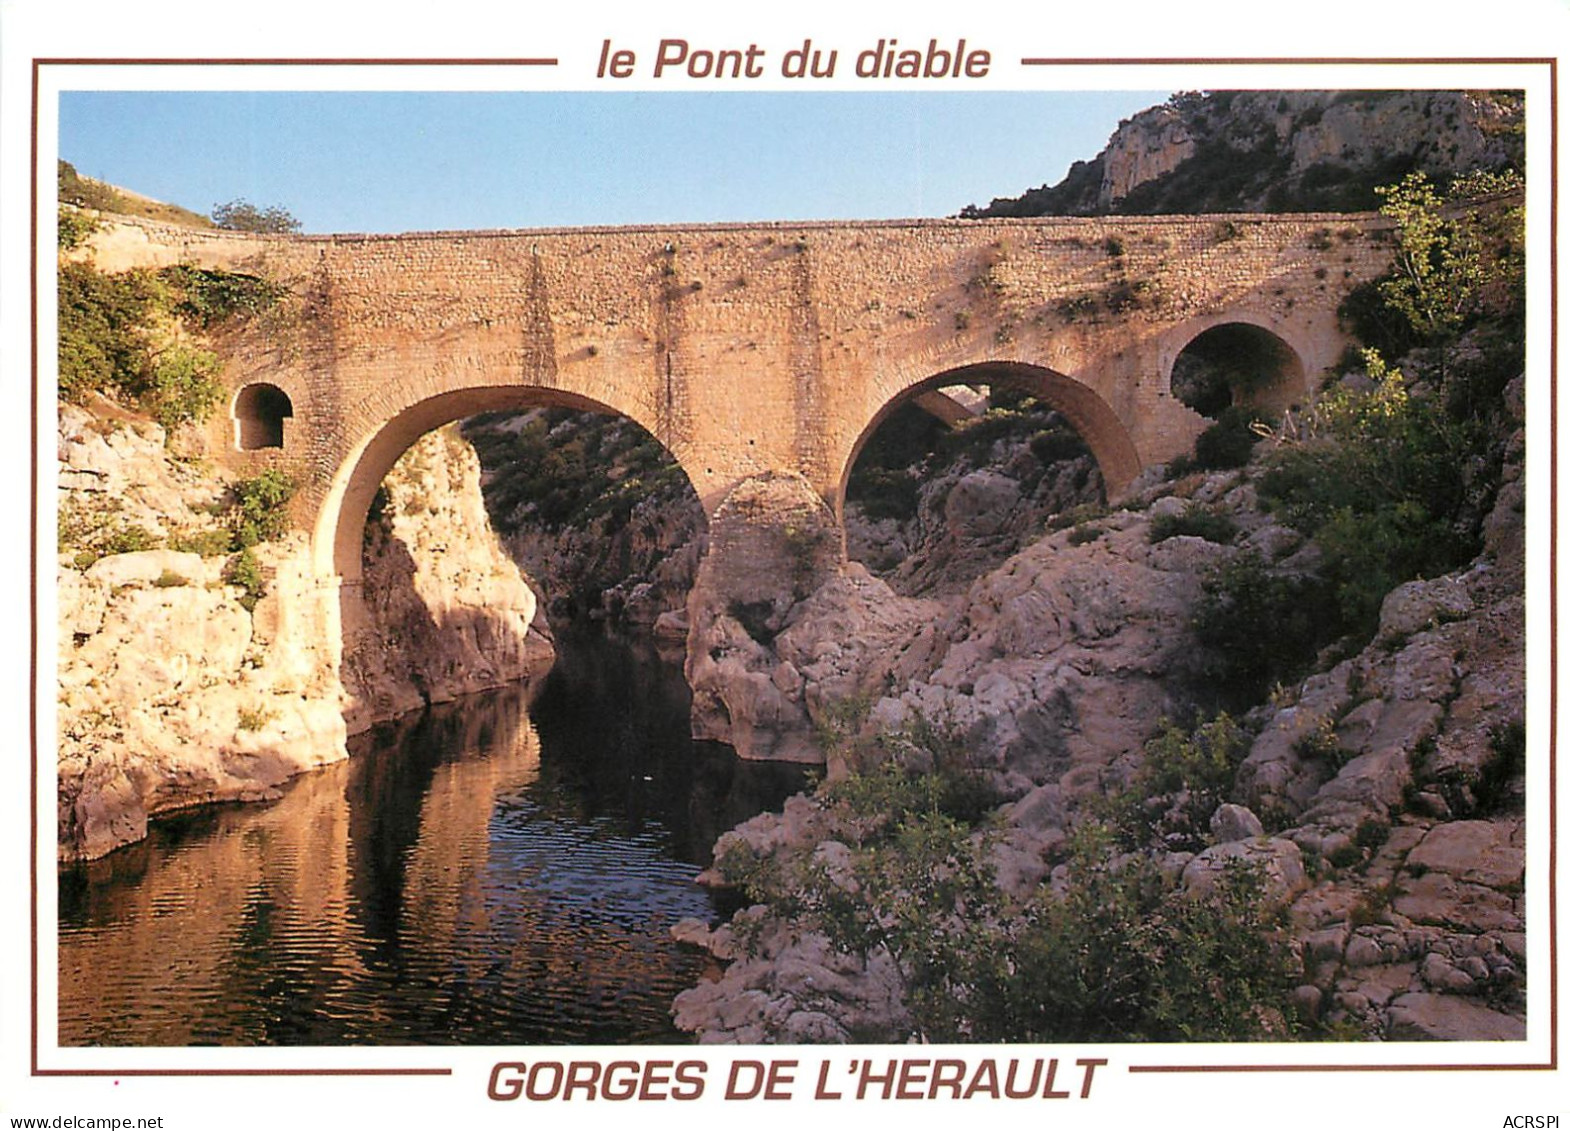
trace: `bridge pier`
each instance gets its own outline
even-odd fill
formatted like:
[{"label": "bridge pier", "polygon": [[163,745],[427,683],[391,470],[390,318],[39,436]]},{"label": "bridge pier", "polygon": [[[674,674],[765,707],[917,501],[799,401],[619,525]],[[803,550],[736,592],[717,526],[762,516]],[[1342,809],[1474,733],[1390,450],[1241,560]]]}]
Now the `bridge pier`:
[{"label": "bridge pier", "polygon": [[843,566],[843,535],[835,513],[805,478],[797,473],[770,473],[747,478],[735,486],[711,517],[708,548],[688,600],[689,631],[685,671],[693,698],[692,716],[694,737],[728,743],[742,758],[818,762],[823,754],[811,740],[812,723],[801,695],[800,675],[779,653],[778,638],[789,631],[793,612]]}]

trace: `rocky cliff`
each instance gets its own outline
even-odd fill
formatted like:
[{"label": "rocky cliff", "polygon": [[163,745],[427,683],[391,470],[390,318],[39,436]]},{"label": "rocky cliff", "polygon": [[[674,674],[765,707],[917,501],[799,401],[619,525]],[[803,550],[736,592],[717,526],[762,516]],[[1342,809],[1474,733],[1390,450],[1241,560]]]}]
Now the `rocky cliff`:
[{"label": "rocky cliff", "polygon": [[481,491],[481,468],[473,448],[453,426],[423,437],[404,454],[386,477],[366,529],[362,601],[370,617],[356,628],[346,626],[342,678],[348,701],[346,716],[351,733],[407,711],[508,684],[550,665],[550,634],[527,579],[490,528]]},{"label": "rocky cliff", "polygon": [[306,536],[297,533],[254,548],[254,572],[237,572],[220,519],[229,489],[192,459],[172,459],[160,427],[101,403],[95,411],[63,404],[59,429],[60,555],[56,572],[58,643],[59,854],[62,860],[91,859],[145,836],[148,817],[198,804],[272,797],[287,777],[344,757],[347,733],[414,706],[514,680],[549,656],[529,644],[533,594],[484,526],[473,453],[449,436],[430,437],[412,449],[387,481],[388,506],[368,531],[367,602],[375,618],[348,644],[342,670],[326,648],[334,613],[308,582]]},{"label": "rocky cliff", "polygon": [[1394,182],[1410,170],[1422,170],[1442,186],[1464,170],[1521,170],[1524,158],[1524,101],[1519,93],[1492,91],[1241,91],[1180,94],[1123,122],[1098,157],[1074,165],[1063,181],[962,211],[965,216],[1084,215],[1252,211],[1351,211],[1377,208],[1375,186]]}]

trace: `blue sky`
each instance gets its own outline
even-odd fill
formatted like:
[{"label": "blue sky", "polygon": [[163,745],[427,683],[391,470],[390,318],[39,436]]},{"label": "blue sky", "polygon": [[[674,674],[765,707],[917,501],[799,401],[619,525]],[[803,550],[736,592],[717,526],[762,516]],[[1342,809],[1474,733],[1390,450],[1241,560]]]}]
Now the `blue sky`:
[{"label": "blue sky", "polygon": [[84,173],[201,212],[235,198],[288,208],[310,232],[372,232],[645,223],[940,216],[1062,178],[1073,160],[1093,158],[1122,118],[1164,100],[1169,92],[802,93],[66,92],[60,98],[60,155]]}]

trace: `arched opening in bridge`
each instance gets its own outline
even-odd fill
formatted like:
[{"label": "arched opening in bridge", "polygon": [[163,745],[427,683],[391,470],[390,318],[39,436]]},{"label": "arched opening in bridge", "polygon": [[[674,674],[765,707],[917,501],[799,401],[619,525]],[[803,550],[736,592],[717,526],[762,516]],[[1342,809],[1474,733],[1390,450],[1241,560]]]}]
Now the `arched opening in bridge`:
[{"label": "arched opening in bridge", "polygon": [[293,407],[289,397],[283,390],[269,383],[254,383],[241,388],[235,397],[232,412],[235,428],[235,440],[238,450],[256,450],[284,447],[284,421],[293,417]]},{"label": "arched opening in bridge", "polygon": [[442,484],[420,482],[435,474],[436,456],[421,449],[420,439],[445,427],[448,444],[473,449],[479,465],[486,520],[558,617],[626,618],[641,624],[683,604],[706,530],[706,517],[688,476],[676,458],[642,425],[590,399],[553,390],[511,387],[477,389],[430,398],[389,421],[363,449],[350,472],[341,477],[336,516],[324,507],[323,522],[331,521],[335,572],[352,583],[362,580],[367,525],[428,508]]},{"label": "arched opening in bridge", "polygon": [[393,417],[363,446],[324,507],[317,538],[331,530],[334,565],[339,576],[344,684],[350,698],[350,726],[539,674],[549,665],[540,635],[548,632],[560,657],[587,625],[603,640],[600,622],[649,635],[660,615],[684,607],[706,530],[705,516],[684,470],[643,427],[588,399],[551,390],[512,387],[469,390],[432,397]]},{"label": "arched opening in bridge", "polygon": [[1265,328],[1247,322],[1230,322],[1210,327],[1193,338],[1178,355],[1173,364],[1170,382],[1171,392],[1181,402],[1201,415],[1216,419],[1232,406],[1275,414],[1302,402],[1305,395],[1303,366],[1295,351],[1279,336]]},{"label": "arched opening in bridge", "polygon": [[[583,622],[617,615],[604,598],[618,588],[637,606],[686,552],[669,546],[687,521],[702,536],[704,515],[682,466],[645,429],[596,402],[550,390],[503,388],[441,394],[399,413],[365,444],[338,482],[331,529],[344,578],[344,685],[356,703],[373,702],[396,684],[408,711],[454,699],[422,716],[410,743],[390,747],[372,727],[360,752],[375,759],[374,820],[391,824],[406,812],[418,818],[419,840],[503,864],[486,896],[511,928],[451,945],[441,922],[413,924],[406,933],[458,971],[483,964],[517,985],[508,1025],[548,1040],[654,1039],[644,1012],[635,1031],[597,1007],[592,987],[612,981],[626,991],[630,1012],[643,1009],[649,984],[690,984],[690,973],[671,980],[657,969],[668,955],[671,890],[688,891],[720,832],[802,788],[802,777],[752,771],[721,746],[692,740],[690,692],[674,656],[632,633],[604,633]],[[482,545],[493,532],[547,598],[554,662],[527,666],[525,695],[468,694],[485,667],[504,677],[502,658],[518,637],[519,579]],[[547,891],[552,907],[615,901],[619,926],[609,931],[601,914],[581,930],[532,911],[541,889],[515,880],[564,848],[577,864],[556,868],[572,891]],[[531,725],[538,740],[523,774],[488,735]],[[385,869],[395,902],[418,887],[407,850]],[[540,955],[566,955],[571,973],[543,969]],[[427,742],[428,721],[455,720]],[[630,585],[627,571],[641,565],[652,572]],[[474,1028],[474,1039],[493,1039],[501,1029]],[[678,915],[709,914],[701,905]]]},{"label": "arched opening in bridge", "polygon": [[486,508],[494,528],[525,571],[545,590],[552,620],[600,619],[636,625],[652,625],[660,615],[683,608],[700,553],[707,518],[691,482],[675,458],[649,431],[623,415],[558,406],[541,406],[521,412],[488,412],[463,421],[462,433],[480,456]]},{"label": "arched opening in bridge", "polygon": [[950,591],[968,583],[1038,537],[1057,516],[1106,501],[1109,477],[1120,486],[1137,472],[1137,457],[1112,412],[1091,391],[1063,376],[1038,367],[1010,363],[951,370],[905,389],[883,406],[860,436],[842,482],[841,513],[845,524],[847,556],[883,576],[898,592],[915,595]]}]

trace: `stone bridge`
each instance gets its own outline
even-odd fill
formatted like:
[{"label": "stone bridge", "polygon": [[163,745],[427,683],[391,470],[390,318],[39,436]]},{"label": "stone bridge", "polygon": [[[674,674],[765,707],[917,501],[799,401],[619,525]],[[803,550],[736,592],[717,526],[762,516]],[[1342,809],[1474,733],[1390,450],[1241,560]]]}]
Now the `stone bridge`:
[{"label": "stone bridge", "polygon": [[1349,290],[1387,267],[1386,222],[1371,214],[1303,214],[794,223],[293,237],[198,231],[127,220],[98,233],[94,252],[101,269],[182,262],[257,274],[285,282],[298,298],[282,316],[258,320],[224,344],[233,397],[208,439],[238,473],[281,466],[301,483],[294,519],[312,534],[314,572],[325,589],[359,579],[363,523],[376,488],[399,455],[425,431],[483,411],[558,405],[624,414],[658,437],[684,468],[712,521],[739,484],[761,476],[798,475],[838,518],[851,465],[870,434],[897,404],[957,384],[1017,383],[1062,412],[1091,448],[1114,499],[1146,467],[1185,452],[1208,421],[1172,393],[1172,367],[1183,351],[1247,358],[1270,379],[1256,396],[1272,408],[1301,401],[1346,346],[1335,311]]}]

